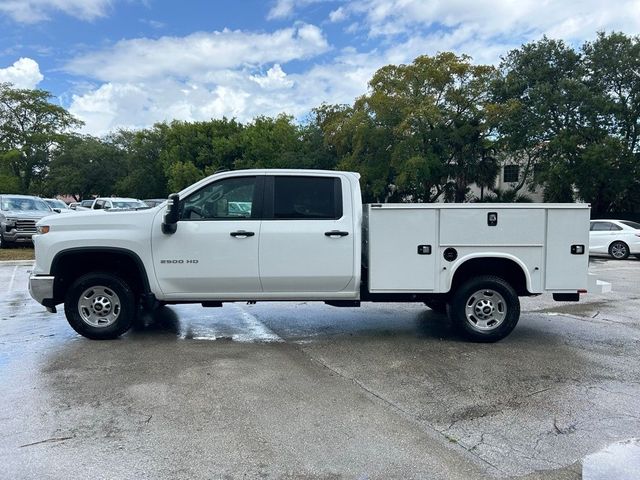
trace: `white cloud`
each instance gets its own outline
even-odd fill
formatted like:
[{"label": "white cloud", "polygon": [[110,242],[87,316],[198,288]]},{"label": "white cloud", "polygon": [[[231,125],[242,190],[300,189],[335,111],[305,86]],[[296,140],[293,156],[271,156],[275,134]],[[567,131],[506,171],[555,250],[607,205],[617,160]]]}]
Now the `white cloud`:
[{"label": "white cloud", "polygon": [[254,73],[248,70],[225,70],[216,72],[207,79],[185,80],[173,78],[164,79],[156,78],[140,82],[108,82],[81,94],[73,95],[69,111],[85,122],[84,132],[101,136],[117,128],[144,128],[156,122],[175,120],[194,121],[233,116],[244,123],[259,115],[273,116],[283,112],[301,118],[314,107],[325,101],[351,103],[354,97],[362,93],[371,74],[375,69],[359,62],[349,65],[341,60],[330,64],[315,66],[305,72],[288,75],[278,63],[268,69],[266,74]]},{"label": "white cloud", "polygon": [[347,18],[347,14],[344,8],[340,7],[335,10],[331,11],[329,15],[329,18],[331,22],[338,22],[342,21]]},{"label": "white cloud", "polygon": [[293,81],[287,78],[287,76],[279,64],[276,64],[270,68],[264,76],[254,75],[250,76],[250,78],[264,89],[273,90],[280,88],[289,88],[293,86]]},{"label": "white cloud", "polygon": [[640,30],[640,0],[619,0],[614,4],[600,0],[549,0],[542,2],[538,0],[476,0],[472,2],[464,0],[355,0],[343,7],[343,17],[363,17],[371,36],[406,34],[427,27],[443,27],[447,30],[465,27],[480,36],[489,36],[537,38],[543,34],[570,40],[582,40],[592,37],[597,30],[614,29],[635,33]]},{"label": "white cloud", "polygon": [[270,10],[267,17],[270,20],[275,19],[279,19],[288,17],[293,14],[293,11],[295,4],[294,0],[277,0],[273,7]]},{"label": "white cloud", "polygon": [[9,16],[15,21],[23,23],[36,23],[48,19],[50,12],[59,11],[83,20],[92,20],[96,18],[105,16],[114,0],[0,0],[0,14],[4,13]]},{"label": "white cloud", "polygon": [[310,5],[320,3],[329,3],[342,2],[345,0],[275,0],[272,7],[269,11],[267,17],[268,20],[272,20],[289,18],[294,15],[295,11]]},{"label": "white cloud", "polygon": [[[409,63],[418,55],[449,51],[469,54],[479,63],[497,63],[501,55],[524,42],[537,39],[543,34],[577,43],[594,38],[596,30],[622,30],[630,34],[640,32],[640,0],[620,0],[620,9],[594,0],[546,0],[542,6],[535,0],[478,0],[474,3],[458,0],[353,0],[328,13],[330,22],[339,23],[355,35],[366,33],[368,47],[332,49],[323,31],[314,25],[298,23],[292,27],[265,33],[227,30],[210,33],[196,33],[183,37],[141,38],[121,41],[107,49],[73,59],[66,67],[68,71],[100,82],[94,86],[73,96],[70,111],[86,122],[85,131],[100,135],[119,127],[141,128],[163,120],[204,120],[225,116],[248,122],[257,115],[274,115],[284,112],[300,118],[322,103],[351,103],[366,91],[367,83],[378,68],[389,63]],[[271,18],[284,18],[318,0],[279,0],[273,4]]]},{"label": "white cloud", "polygon": [[259,33],[225,30],[211,33],[199,32],[183,37],[162,37],[158,39],[150,39],[144,38],[120,41],[111,48],[100,52],[84,55],[69,62],[66,68],[69,72],[87,76],[104,81],[130,81],[165,76],[188,77],[222,69],[237,68],[247,65],[260,65],[276,62],[283,63],[296,59],[305,59],[325,52],[329,46],[320,29],[313,25],[301,24],[296,27],[278,30],[272,33]]},{"label": "white cloud", "polygon": [[108,49],[74,59],[66,66],[67,71],[103,82],[72,96],[70,111],[85,122],[85,132],[101,135],[117,127],[137,128],[148,126],[155,122],[174,119],[189,120],[203,120],[221,116],[234,117],[246,121],[259,114],[274,115],[281,112],[300,114],[312,106],[308,100],[312,95],[299,89],[296,75],[288,75],[281,65],[294,60],[302,60],[327,52],[330,47],[321,30],[314,25],[298,24],[294,27],[278,30],[271,33],[251,33],[228,30],[210,33],[195,33],[185,37],[163,37],[156,40],[148,39],[123,40]]},{"label": "white cloud", "polygon": [[0,83],[7,82],[12,83],[16,88],[34,89],[44,78],[40,71],[38,63],[32,59],[23,57],[18,60],[8,67],[4,68],[0,68]]}]

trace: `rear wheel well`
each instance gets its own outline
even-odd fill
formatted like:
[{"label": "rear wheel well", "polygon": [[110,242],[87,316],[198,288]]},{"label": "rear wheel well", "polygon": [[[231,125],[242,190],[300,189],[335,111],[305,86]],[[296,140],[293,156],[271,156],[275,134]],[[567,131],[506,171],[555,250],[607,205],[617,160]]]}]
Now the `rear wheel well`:
[{"label": "rear wheel well", "polygon": [[493,258],[475,258],[466,261],[459,267],[455,271],[451,286],[451,292],[453,292],[463,283],[471,278],[483,275],[491,275],[499,277],[509,283],[519,296],[526,296],[531,294],[527,291],[526,277],[524,271],[515,261],[505,258]]},{"label": "rear wheel well", "polygon": [[76,279],[85,274],[95,272],[107,272],[119,276],[131,289],[136,297],[149,292],[148,281],[144,267],[138,256],[131,251],[112,249],[105,250],[97,249],[86,250],[82,249],[77,251],[62,252],[55,257],[52,263],[51,274],[55,277],[54,286],[54,298],[57,303],[63,302],[68,289]]}]

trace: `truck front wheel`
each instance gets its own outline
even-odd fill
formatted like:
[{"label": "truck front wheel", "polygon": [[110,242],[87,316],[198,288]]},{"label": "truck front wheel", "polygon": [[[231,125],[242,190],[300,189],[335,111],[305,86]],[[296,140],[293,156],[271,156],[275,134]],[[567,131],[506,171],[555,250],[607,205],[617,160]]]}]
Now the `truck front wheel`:
[{"label": "truck front wheel", "polygon": [[66,318],[73,329],[79,334],[91,339],[115,339],[130,329],[136,314],[135,297],[127,283],[117,276],[109,273],[89,273],[78,278],[71,286],[67,292],[64,305]]},{"label": "truck front wheel", "polygon": [[506,337],[515,327],[520,317],[520,305],[518,297],[512,286],[502,278],[493,276],[480,276],[471,279],[460,286],[454,293],[448,306],[448,314],[456,330],[469,340],[477,342],[494,342]]}]

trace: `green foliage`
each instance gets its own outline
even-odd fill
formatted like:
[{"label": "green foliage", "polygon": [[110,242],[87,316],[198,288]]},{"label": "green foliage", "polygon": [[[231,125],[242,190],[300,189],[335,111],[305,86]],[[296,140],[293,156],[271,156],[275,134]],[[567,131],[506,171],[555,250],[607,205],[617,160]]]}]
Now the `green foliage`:
[{"label": "green foliage", "polygon": [[485,111],[492,82],[497,74],[493,67],[472,64],[469,57],[446,52],[434,56],[420,56],[410,65],[389,65],[378,70],[369,83],[370,92],[358,99],[352,107],[326,107],[320,112],[325,119],[322,123],[327,142],[341,155],[340,167],[359,170],[362,175],[366,195],[377,200],[407,200],[432,202],[444,196],[448,200],[463,201],[466,197],[469,185],[488,174],[487,163],[492,144]]},{"label": "green foliage", "polygon": [[46,184],[47,194],[69,194],[74,196],[77,200],[88,197],[92,194],[106,196],[115,193],[115,183],[124,171],[124,163],[122,154],[116,146],[91,136],[69,135],[61,141],[60,145],[55,151],[50,164],[50,169]]},{"label": "green foliage", "polygon": [[[206,121],[161,123],[145,130],[116,132],[103,139],[67,134],[80,123],[60,106],[52,104],[50,94],[41,90],[22,90],[0,83],[0,191],[74,194],[78,198],[94,194],[112,194],[148,198],[163,197],[221,169],[258,168],[315,168],[359,171],[365,201],[473,201],[469,188],[473,183],[487,193],[485,201],[526,201],[525,189],[543,186],[546,201],[586,201],[598,212],[640,210],[640,39],[620,33],[599,33],[596,39],[577,49],[560,41],[544,38],[508,52],[498,68],[473,64],[470,57],[446,52],[433,56],[419,56],[410,64],[384,66],[370,79],[368,92],[349,105],[321,105],[301,124],[285,114],[274,117],[259,116],[247,124],[225,118]],[[519,163],[521,180],[511,189],[504,191],[493,189],[501,163]]]},{"label": "green foliage", "polygon": [[169,190],[173,192],[179,191],[201,179],[204,178],[204,173],[200,170],[190,161],[185,162],[177,161],[177,162],[170,164],[167,170],[168,184]]},{"label": "green foliage", "polygon": [[520,193],[516,190],[512,188],[504,190],[497,188],[490,191],[490,193],[486,194],[482,200],[478,200],[478,202],[487,203],[530,203],[533,201],[527,195]]},{"label": "green foliage", "polygon": [[[640,42],[638,37],[629,37],[620,33],[600,34],[595,41],[586,43],[579,52],[562,42],[544,38],[511,51],[501,63],[502,75],[494,85],[494,103],[490,109],[490,117],[498,133],[498,146],[507,157],[524,159],[524,174],[516,189],[523,188],[525,178],[545,187],[545,201],[570,201],[579,200],[591,203],[594,211],[601,212],[639,208],[631,199],[640,188],[640,170],[638,138],[640,134]],[[536,165],[536,176],[530,175]]]},{"label": "green foliage", "polygon": [[166,125],[157,125],[153,128],[134,132],[130,131],[120,131],[108,139],[110,143],[119,150],[123,162],[123,171],[119,174],[114,191],[120,196],[143,198],[164,198],[168,195],[167,186],[167,180],[161,159],[165,141]]},{"label": "green foliage", "polygon": [[20,190],[20,178],[12,172],[11,165],[17,161],[21,155],[19,151],[15,150],[11,150],[4,153],[0,153],[0,192],[15,193]]},{"label": "green foliage", "polygon": [[50,93],[42,90],[17,89],[6,83],[0,83],[0,152],[19,152],[19,155],[12,154],[7,163],[13,178],[18,178],[19,182],[18,191],[25,194],[31,190],[31,184],[34,179],[43,179],[46,175],[51,153],[64,137],[64,133],[72,128],[82,124],[60,106],[51,103],[52,97]]}]

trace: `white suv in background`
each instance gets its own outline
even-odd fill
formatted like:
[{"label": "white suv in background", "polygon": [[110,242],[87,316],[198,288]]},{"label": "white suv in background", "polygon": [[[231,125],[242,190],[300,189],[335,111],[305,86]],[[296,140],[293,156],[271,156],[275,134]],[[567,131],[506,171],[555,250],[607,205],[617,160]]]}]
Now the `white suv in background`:
[{"label": "white suv in background", "polygon": [[104,198],[100,198],[95,199],[95,200],[91,207],[92,210],[132,210],[149,208],[149,206],[143,202],[137,199],[131,198],[110,197]]},{"label": "white suv in background", "polygon": [[619,260],[625,259],[632,255],[640,258],[640,223],[624,220],[599,219],[590,221],[589,248],[589,254],[608,254],[613,258]]}]

